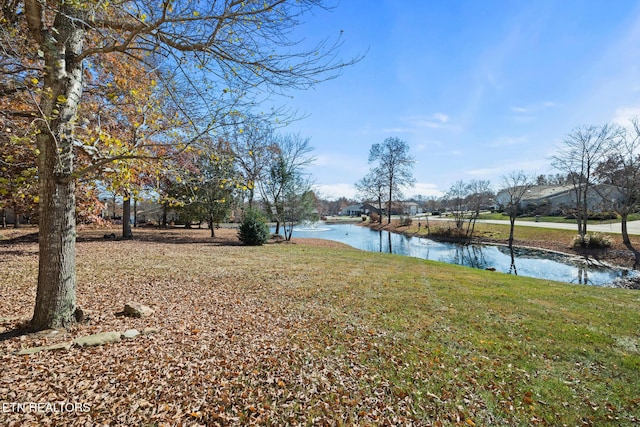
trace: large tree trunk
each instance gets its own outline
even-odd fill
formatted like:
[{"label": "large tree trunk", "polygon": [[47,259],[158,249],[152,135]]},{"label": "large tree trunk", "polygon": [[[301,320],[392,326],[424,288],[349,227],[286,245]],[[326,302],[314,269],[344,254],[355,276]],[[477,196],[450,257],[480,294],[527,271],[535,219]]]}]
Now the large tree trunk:
[{"label": "large tree trunk", "polygon": [[13,204],[14,222],[14,228],[19,228],[20,226],[20,217],[21,215],[19,211],[17,203],[15,203]]},{"label": "large tree trunk", "polygon": [[623,243],[627,248],[629,250],[634,254],[634,268],[637,268],[640,264],[640,252],[633,245],[629,237],[627,224],[628,218],[628,214],[621,214],[621,231]]},{"label": "large tree trunk", "polygon": [[39,133],[37,137],[39,188],[39,268],[36,301],[31,326],[36,329],[65,327],[76,321],[76,299],[75,248],[76,231],[75,212],[75,184],[73,174],[73,154],[74,122],[82,93],[82,62],[74,60],[81,51],[85,34],[81,27],[75,25],[74,19],[79,17],[78,10],[69,5],[64,5],[53,21],[54,31],[46,30],[40,2],[26,1],[25,5],[30,27],[44,54],[46,74],[44,79],[45,91],[39,106],[43,116],[39,123]]},{"label": "large tree trunk", "polygon": [[215,236],[215,227],[214,220],[212,215],[210,215],[208,220],[208,224],[210,229],[210,237],[214,238]]},{"label": "large tree trunk", "polygon": [[138,221],[137,208],[137,198],[134,198],[133,211],[134,220],[133,227],[136,228],[137,228]]},{"label": "large tree trunk", "polygon": [[132,235],[130,216],[131,218],[131,199],[129,194],[125,193],[123,200],[123,204],[122,227],[122,235],[123,239],[133,239],[133,233]]},{"label": "large tree trunk", "polygon": [[[76,231],[75,214],[75,183],[71,180],[61,180],[56,178],[54,170],[55,166],[54,162],[43,160],[39,170],[40,178],[39,262],[38,284],[35,308],[31,326],[36,329],[41,329],[65,327],[75,321],[76,301],[75,246]],[[51,143],[48,148],[55,150],[55,144]],[[44,156],[54,156],[54,153],[48,153]]]}]

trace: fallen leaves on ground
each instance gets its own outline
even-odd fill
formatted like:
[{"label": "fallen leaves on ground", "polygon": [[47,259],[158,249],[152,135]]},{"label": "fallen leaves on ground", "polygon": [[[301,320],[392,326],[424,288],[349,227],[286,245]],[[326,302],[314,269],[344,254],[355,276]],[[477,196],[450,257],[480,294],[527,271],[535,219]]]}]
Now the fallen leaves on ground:
[{"label": "fallen leaves on ground", "polygon": [[[553,364],[567,363],[552,354],[534,354],[515,312],[475,313],[445,302],[431,286],[422,266],[402,283],[402,263],[379,266],[380,257],[352,258],[353,250],[337,251],[345,245],[318,240],[251,247],[238,246],[235,230],[220,229],[212,240],[206,230],[137,230],[134,241],[105,241],[103,229],[82,231],[78,243],[78,303],[89,315],[89,321],[62,331],[49,331],[13,336],[33,312],[37,266],[37,244],[31,239],[1,244],[0,321],[0,406],[0,424],[9,426],[40,425],[425,425],[550,424],[564,415],[540,411],[546,406],[561,407],[561,402],[548,403],[530,389],[534,382],[557,381],[576,396],[570,402],[589,411],[581,421],[585,426],[610,416],[613,423],[629,422],[636,396],[620,396],[616,406],[582,389],[578,377],[612,368],[594,365],[571,366],[576,377],[554,378]],[[71,341],[79,336],[132,329],[156,331],[108,345],[19,356],[16,350]],[[466,317],[483,320],[470,328],[494,325],[497,331],[507,330],[508,353],[502,355],[490,330],[479,344],[453,320]],[[398,307],[388,307],[382,292],[395,285],[394,303],[428,312],[421,325],[407,325],[407,319],[394,313]],[[155,310],[151,317],[133,318],[117,315],[129,300],[144,304]],[[331,253],[333,265],[314,261],[318,247]],[[59,406],[15,411],[14,404],[55,404]],[[549,373],[527,371],[529,360],[549,366]],[[455,291],[445,295],[456,299]]]}]

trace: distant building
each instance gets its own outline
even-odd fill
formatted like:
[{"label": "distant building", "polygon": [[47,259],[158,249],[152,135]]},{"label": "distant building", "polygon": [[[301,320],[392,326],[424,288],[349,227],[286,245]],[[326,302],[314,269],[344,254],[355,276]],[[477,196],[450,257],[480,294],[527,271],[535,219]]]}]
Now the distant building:
[{"label": "distant building", "polygon": [[365,210],[364,205],[361,204],[357,205],[350,205],[343,208],[339,213],[340,216],[360,216],[364,214],[365,214]]},{"label": "distant building", "polygon": [[[523,209],[543,206],[551,212],[561,212],[567,209],[572,209],[576,207],[576,197],[575,190],[573,185],[546,185],[542,186],[532,186],[523,196],[519,205]],[[620,193],[615,186],[601,184],[590,187],[587,197],[588,208],[593,211],[602,211],[611,210],[621,197]],[[507,190],[501,190],[496,196],[496,201],[498,205],[504,208],[509,202],[509,194]]]},{"label": "distant building", "polygon": [[[370,203],[362,203],[364,204],[352,205],[343,208],[338,215],[347,216],[353,216],[368,215],[374,213],[380,215],[385,215],[387,210],[387,203],[382,203],[382,210]],[[414,215],[423,213],[423,210],[421,206],[414,202],[393,202],[391,208],[391,215]]]}]

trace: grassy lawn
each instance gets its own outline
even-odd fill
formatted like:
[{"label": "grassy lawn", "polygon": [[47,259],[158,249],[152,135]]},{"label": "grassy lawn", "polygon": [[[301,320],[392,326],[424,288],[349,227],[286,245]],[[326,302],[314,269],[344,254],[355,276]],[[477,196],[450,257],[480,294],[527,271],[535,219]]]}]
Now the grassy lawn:
[{"label": "grassy lawn", "polygon": [[[155,232],[139,230],[138,240],[121,242],[85,241],[78,244],[79,303],[93,313],[94,321],[66,332],[72,336],[110,329],[157,327],[159,332],[141,339],[96,348],[18,356],[14,350],[38,342],[31,336],[0,340],[0,402],[69,399],[91,403],[91,411],[85,414],[32,415],[31,421],[74,424],[117,422],[130,425],[218,424],[307,425],[560,425],[629,426],[640,423],[640,291],[561,284],[392,255],[365,252],[334,244],[304,243],[244,247],[206,238],[207,230]],[[3,252],[0,317],[30,317],[34,296],[35,244],[2,245]],[[132,320],[113,315],[126,299],[137,299],[157,310],[152,318]],[[0,424],[25,421],[24,414],[0,413]],[[9,330],[18,324],[5,320],[0,327]],[[524,227],[517,232],[537,232]]]},{"label": "grassy lawn", "polygon": [[[540,216],[537,221],[544,222],[550,222],[563,223],[576,224],[576,219],[570,219],[560,216]],[[500,213],[483,213],[479,215],[478,219],[489,220],[503,220],[508,221],[509,217]],[[613,220],[589,220],[589,224],[601,224],[620,223],[620,219]],[[518,217],[516,221],[536,221],[536,217]],[[630,214],[627,221],[635,221],[640,219],[640,214]]]}]

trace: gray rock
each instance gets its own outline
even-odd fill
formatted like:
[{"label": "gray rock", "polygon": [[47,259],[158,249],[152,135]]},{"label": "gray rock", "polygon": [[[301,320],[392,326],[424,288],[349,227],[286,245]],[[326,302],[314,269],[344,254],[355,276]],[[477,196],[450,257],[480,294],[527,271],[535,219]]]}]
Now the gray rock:
[{"label": "gray rock", "polygon": [[76,338],[73,342],[73,344],[79,347],[94,346],[105,345],[103,344],[119,342],[121,337],[120,332],[104,332],[100,333],[86,336]]},{"label": "gray rock", "polygon": [[122,334],[122,336],[123,338],[132,339],[140,335],[140,333],[138,330],[134,329],[130,329],[126,331]]},{"label": "gray rock", "polygon": [[125,304],[123,312],[127,316],[140,318],[141,317],[146,317],[150,316],[155,312],[151,308],[142,304],[135,302],[129,302]]},{"label": "gray rock", "polygon": [[19,355],[31,355],[43,351],[52,351],[61,350],[68,351],[71,347],[73,343],[71,342],[67,342],[65,343],[60,343],[48,346],[35,347],[22,349],[16,353]]}]

